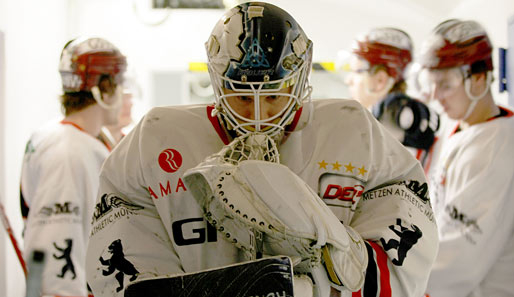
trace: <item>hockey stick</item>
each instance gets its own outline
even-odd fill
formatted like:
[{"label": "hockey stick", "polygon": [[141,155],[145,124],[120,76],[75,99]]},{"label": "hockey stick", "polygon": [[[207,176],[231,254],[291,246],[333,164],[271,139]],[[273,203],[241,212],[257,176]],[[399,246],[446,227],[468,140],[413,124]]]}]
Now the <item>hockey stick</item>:
[{"label": "hockey stick", "polygon": [[22,253],[18,245],[18,243],[15,237],[7,216],[5,212],[3,204],[0,201],[0,214],[2,221],[3,225],[7,232],[11,241],[23,270],[26,278],[27,276],[27,271],[26,264],[23,258]]}]

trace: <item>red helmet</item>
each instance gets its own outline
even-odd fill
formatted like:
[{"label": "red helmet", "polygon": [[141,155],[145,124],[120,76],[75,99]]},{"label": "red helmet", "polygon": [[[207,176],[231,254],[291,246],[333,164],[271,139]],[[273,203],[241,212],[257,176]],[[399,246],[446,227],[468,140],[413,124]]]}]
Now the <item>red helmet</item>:
[{"label": "red helmet", "polygon": [[476,62],[481,61],[485,62],[486,70],[493,70],[492,57],[492,53],[493,47],[484,28],[478,23],[474,21],[463,21],[455,19],[451,19],[440,24],[434,29],[433,34],[430,38],[426,40],[421,49],[419,61],[423,67],[431,69],[437,69],[457,67],[468,65],[470,66]]},{"label": "red helmet", "polygon": [[386,67],[388,75],[399,81],[403,79],[403,73],[406,67],[412,61],[412,42],[408,34],[401,30],[393,28],[376,28],[359,37],[355,40],[352,52],[356,55],[368,61],[371,67],[378,65],[382,65]]},{"label": "red helmet", "polygon": [[92,87],[97,86],[102,75],[110,75],[116,84],[121,85],[123,81],[123,73],[125,72],[127,65],[126,59],[116,47],[105,39],[99,38],[79,38],[70,41],[66,44],[61,54],[59,66],[59,70],[62,80],[63,91],[68,92],[91,91]]}]

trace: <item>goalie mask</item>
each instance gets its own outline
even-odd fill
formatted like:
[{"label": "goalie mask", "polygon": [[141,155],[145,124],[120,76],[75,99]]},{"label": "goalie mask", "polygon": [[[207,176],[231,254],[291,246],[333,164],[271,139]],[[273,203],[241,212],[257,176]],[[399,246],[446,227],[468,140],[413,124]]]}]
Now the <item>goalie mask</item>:
[{"label": "goalie mask", "polygon": [[[310,100],[310,88],[308,81],[312,58],[312,44],[296,21],[286,12],[276,6],[266,3],[252,2],[238,5],[227,12],[215,26],[206,44],[210,77],[216,98],[214,111],[225,123],[227,128],[241,135],[251,132],[262,132],[274,137],[280,137],[288,124],[292,122],[296,111],[302,106],[303,100]],[[272,115],[267,115],[262,112],[261,100],[272,100],[280,97],[282,102]],[[252,102],[251,114],[244,114],[228,103],[235,98]]]},{"label": "goalie mask", "polygon": [[[121,86],[123,82],[123,75],[127,67],[126,59],[116,47],[107,40],[100,38],[77,38],[67,43],[62,51],[59,64],[59,70],[61,77],[63,90],[65,93],[86,92],[91,92],[98,104],[105,108],[109,109],[116,108],[121,102]],[[115,93],[120,99],[111,105],[107,105],[103,100],[99,87],[100,82],[103,77],[108,77],[111,81],[113,85],[117,86]]]}]

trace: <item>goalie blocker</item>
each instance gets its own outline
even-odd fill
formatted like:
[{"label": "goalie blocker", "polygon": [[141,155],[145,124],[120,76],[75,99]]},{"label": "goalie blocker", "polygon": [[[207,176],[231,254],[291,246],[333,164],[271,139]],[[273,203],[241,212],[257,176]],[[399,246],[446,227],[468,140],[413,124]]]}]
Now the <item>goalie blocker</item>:
[{"label": "goalie blocker", "polygon": [[300,286],[310,284],[305,281],[295,281],[299,295],[294,295],[292,265],[290,257],[271,257],[218,268],[206,270],[195,273],[184,274],[172,277],[141,280],[130,284],[125,291],[125,297],[151,296],[156,297],[184,297],[188,296],[203,297],[271,296],[284,297],[303,296],[302,292],[310,291]]}]

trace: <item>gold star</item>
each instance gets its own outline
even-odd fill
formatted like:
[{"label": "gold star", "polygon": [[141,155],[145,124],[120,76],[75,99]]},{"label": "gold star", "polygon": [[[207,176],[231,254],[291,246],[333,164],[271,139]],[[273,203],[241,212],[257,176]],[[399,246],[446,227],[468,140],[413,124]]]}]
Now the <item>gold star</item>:
[{"label": "gold star", "polygon": [[322,168],[327,169],[326,166],[329,164],[327,163],[323,160],[320,162],[318,162],[319,166],[319,170],[320,169]]},{"label": "gold star", "polygon": [[356,167],[352,166],[351,161],[348,165],[344,165],[346,169],[346,172],[352,172],[353,174],[353,169]]},{"label": "gold star", "polygon": [[365,176],[363,175],[368,171],[366,170],[365,169],[364,165],[363,164],[362,168],[357,169],[359,170],[358,176],[359,175]]},{"label": "gold star", "polygon": [[334,170],[340,171],[339,170],[341,166],[342,165],[337,162],[339,161],[334,162],[336,163],[332,163],[333,169]]}]

